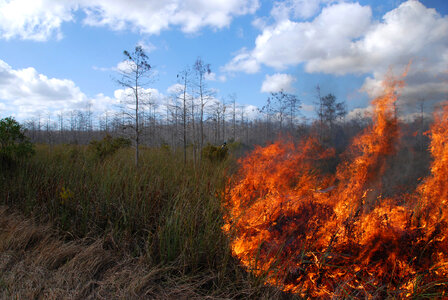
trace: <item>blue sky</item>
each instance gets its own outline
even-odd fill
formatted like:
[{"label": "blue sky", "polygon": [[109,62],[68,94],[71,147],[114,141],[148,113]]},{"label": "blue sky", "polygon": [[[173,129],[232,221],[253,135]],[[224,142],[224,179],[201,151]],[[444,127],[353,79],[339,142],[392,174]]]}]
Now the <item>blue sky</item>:
[{"label": "blue sky", "polygon": [[236,93],[238,103],[254,108],[263,106],[269,93],[283,89],[298,95],[304,105],[303,114],[311,118],[316,84],[320,85],[323,93],[333,93],[341,100],[345,100],[352,112],[368,110],[369,99],[380,93],[380,82],[389,68],[398,74],[403,71],[409,60],[413,61],[402,96],[401,104],[405,112],[413,113],[420,98],[428,101],[428,107],[448,98],[448,0],[375,1],[295,0],[270,1],[260,0],[172,0],[168,1],[150,0],[90,0],[0,0],[0,118],[10,114],[23,121],[39,114],[45,115],[85,108],[89,102],[96,112],[113,109],[120,100],[120,87],[114,81],[116,65],[123,60],[123,49],[131,50],[138,44],[144,45],[156,74],[149,88],[161,104],[170,87],[176,84],[176,74],[199,57],[211,65],[213,74],[207,82],[209,87],[217,90],[216,99],[226,99],[230,93]]}]

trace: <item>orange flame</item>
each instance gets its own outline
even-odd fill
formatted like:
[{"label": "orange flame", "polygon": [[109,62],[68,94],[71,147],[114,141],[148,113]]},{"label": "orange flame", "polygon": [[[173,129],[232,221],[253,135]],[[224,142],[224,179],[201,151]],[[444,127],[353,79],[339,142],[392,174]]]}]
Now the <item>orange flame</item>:
[{"label": "orange flame", "polygon": [[430,288],[446,294],[446,285],[441,285],[448,277],[448,245],[446,228],[448,221],[448,104],[436,116],[430,133],[431,141],[430,150],[434,159],[431,165],[431,174],[419,185],[414,193],[386,199],[381,196],[381,178],[385,171],[387,157],[395,152],[398,134],[398,126],[394,111],[394,104],[397,99],[397,88],[403,87],[403,81],[388,77],[384,85],[385,94],[372,102],[375,108],[372,125],[356,138],[344,156],[345,160],[338,166],[335,176],[319,172],[325,161],[335,155],[333,149],[324,149],[315,138],[310,138],[295,145],[291,142],[279,141],[264,148],[258,147],[248,156],[239,161],[241,168],[229,184],[223,205],[225,210],[223,231],[229,236],[233,255],[251,272],[285,291],[299,294],[305,297],[330,297],[335,296],[376,297],[382,298],[391,294],[400,297],[410,297]]}]

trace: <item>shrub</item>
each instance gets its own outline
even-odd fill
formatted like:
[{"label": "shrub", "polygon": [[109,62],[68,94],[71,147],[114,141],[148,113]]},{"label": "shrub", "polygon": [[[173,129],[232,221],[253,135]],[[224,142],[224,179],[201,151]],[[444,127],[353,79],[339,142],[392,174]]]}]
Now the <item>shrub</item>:
[{"label": "shrub", "polygon": [[208,159],[211,161],[222,161],[226,159],[228,155],[228,149],[226,145],[225,144],[221,146],[216,146],[209,144],[207,144],[202,150],[202,155],[203,157]]},{"label": "shrub", "polygon": [[93,140],[89,143],[88,151],[92,153],[94,157],[101,160],[108,156],[113,154],[119,149],[128,147],[132,144],[130,140],[122,137],[114,138],[108,134],[101,140]]},{"label": "shrub", "polygon": [[34,150],[33,145],[25,135],[24,130],[20,124],[17,121],[10,117],[8,117],[0,120],[0,165],[5,166],[11,166],[18,160],[29,157],[34,154]]}]

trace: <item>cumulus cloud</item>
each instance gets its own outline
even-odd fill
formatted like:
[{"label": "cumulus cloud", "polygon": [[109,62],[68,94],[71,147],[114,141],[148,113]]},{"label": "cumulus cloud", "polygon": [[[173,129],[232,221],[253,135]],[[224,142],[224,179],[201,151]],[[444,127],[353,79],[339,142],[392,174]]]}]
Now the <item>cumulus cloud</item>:
[{"label": "cumulus cloud", "polygon": [[[351,41],[361,37],[364,32],[369,28],[371,15],[371,11],[370,7],[362,6],[357,3],[339,3],[324,8],[320,14],[312,22],[296,22],[289,19],[283,19],[271,26],[265,27],[262,33],[256,38],[255,47],[252,51],[245,50],[233,58],[226,68],[235,71],[239,70],[248,73],[254,73],[258,71],[261,64],[280,69],[284,69],[289,66],[305,62],[308,65],[315,60],[342,54],[348,48],[350,48]],[[248,63],[252,66],[258,66],[249,69],[245,67]]]},{"label": "cumulus cloud", "polygon": [[[164,95],[156,89],[152,88],[139,88],[139,93],[140,97],[139,97],[142,104],[149,103],[152,105],[159,105],[163,103]],[[129,103],[129,106],[135,108],[135,101],[134,90],[129,88],[124,89],[118,89],[114,91],[114,97],[121,103]]]},{"label": "cumulus cloud", "polygon": [[294,88],[292,86],[292,85],[296,80],[294,76],[287,74],[277,73],[273,75],[266,75],[264,80],[262,84],[261,91],[262,92],[270,93],[271,92],[278,92],[282,90],[286,92],[294,92]]},{"label": "cumulus cloud", "polygon": [[212,72],[208,73],[206,73],[204,77],[206,79],[204,80],[212,81],[216,81],[216,73]]},{"label": "cumulus cloud", "polygon": [[86,95],[80,91],[73,81],[66,79],[49,78],[43,74],[39,74],[34,68],[28,68],[16,70],[0,59],[0,100],[5,104],[7,108],[13,111],[16,109],[22,112],[31,111],[35,112],[40,111],[47,111],[54,107],[58,107],[64,109],[80,107],[87,99]]},{"label": "cumulus cloud", "polygon": [[253,57],[251,53],[244,48],[238,52],[238,53],[231,61],[222,68],[223,71],[232,72],[237,72],[242,71],[246,73],[251,74],[257,73],[260,69],[260,63],[257,59]]},{"label": "cumulus cloud", "polygon": [[359,107],[354,109],[349,112],[348,113],[346,117],[347,120],[363,120],[367,119],[370,120],[373,115],[374,111],[374,110],[373,106],[370,105],[364,108],[359,108]]},{"label": "cumulus cloud", "polygon": [[128,74],[133,72],[134,69],[135,71],[137,66],[133,61],[129,60],[125,60],[120,62],[119,62],[116,67],[111,68],[111,70],[123,73]]},{"label": "cumulus cloud", "polygon": [[107,96],[101,93],[88,100],[87,105],[90,105],[90,110],[91,108],[92,112],[101,114],[102,113],[115,110],[119,107],[120,103],[120,100],[116,98]]},{"label": "cumulus cloud", "polygon": [[[413,104],[418,98],[433,99],[430,101],[438,101],[444,98],[448,92],[446,67],[448,63],[448,16],[442,17],[436,10],[426,7],[417,0],[409,0],[384,15],[380,21],[373,20],[371,8],[357,3],[335,3],[328,5],[311,21],[295,21],[290,18],[278,18],[274,24],[264,27],[255,42],[255,47],[251,50],[243,49],[223,68],[229,71],[236,72],[256,73],[264,65],[280,70],[303,63],[306,72],[313,73],[318,72],[337,75],[352,74],[368,74],[362,89],[372,97],[378,94],[378,86],[391,66],[397,72],[402,72],[412,59],[412,63],[406,81],[407,85],[401,93],[407,104]],[[284,6],[290,17],[292,8]]]},{"label": "cumulus cloud", "polygon": [[156,50],[157,48],[154,44],[149,41],[141,39],[137,44],[137,45],[141,46],[144,51],[148,54]]},{"label": "cumulus cloud", "polygon": [[19,38],[40,41],[44,41],[51,37],[61,38],[60,26],[64,22],[68,22],[73,21],[72,11],[77,8],[77,4],[73,1],[69,0],[65,1],[45,0],[38,1],[36,0],[18,0],[8,1],[2,0],[0,3],[0,37],[4,39]]},{"label": "cumulus cloud", "polygon": [[[94,113],[100,113],[106,111],[119,109],[129,100],[130,90],[116,89],[112,98],[101,93],[89,98],[72,80],[66,79],[50,78],[43,74],[38,73],[34,68],[14,69],[4,61],[0,60],[0,108],[1,114],[10,114],[20,119],[28,119],[33,117],[37,114],[49,114],[57,112],[64,112],[76,110],[84,110],[88,107]],[[142,89],[142,100],[149,98],[155,104],[161,104],[164,96],[157,89]]]},{"label": "cumulus cloud", "polygon": [[[256,106],[252,105],[246,105],[238,103],[236,103],[235,112],[236,118],[240,120],[242,119],[247,120],[254,120],[260,117],[259,110],[260,109]],[[220,100],[215,100],[218,101]]]},{"label": "cumulus cloud", "polygon": [[105,26],[114,30],[120,30],[129,29],[148,34],[158,34],[163,30],[173,27],[180,27],[182,31],[189,33],[195,32],[204,27],[218,29],[228,26],[234,17],[253,13],[257,10],[259,5],[258,0],[230,0],[226,1],[216,0],[172,0],[168,1],[150,0],[134,0],[130,1],[112,0],[18,0],[1,0],[0,5],[0,37],[5,39],[16,38],[44,41],[54,36],[61,37],[60,28],[63,22],[73,21],[75,12],[81,10],[85,13],[85,18],[81,21],[88,26]]},{"label": "cumulus cloud", "polygon": [[225,75],[221,75],[217,76],[217,74],[213,72],[210,72],[205,74],[205,79],[209,81],[217,81],[224,82],[228,79],[227,78]]},{"label": "cumulus cloud", "polygon": [[183,91],[184,86],[181,84],[177,83],[175,84],[174,84],[167,88],[167,92],[170,94],[172,94],[176,95],[182,93]]},{"label": "cumulus cloud", "polygon": [[253,105],[244,105],[241,109],[246,119],[253,120],[259,117],[259,108]]}]

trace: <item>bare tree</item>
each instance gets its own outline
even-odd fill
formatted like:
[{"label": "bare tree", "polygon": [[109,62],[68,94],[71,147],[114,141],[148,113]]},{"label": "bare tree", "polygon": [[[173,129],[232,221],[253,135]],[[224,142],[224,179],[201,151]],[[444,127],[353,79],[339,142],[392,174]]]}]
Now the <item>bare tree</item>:
[{"label": "bare tree", "polygon": [[134,118],[133,130],[134,128],[135,154],[135,164],[137,168],[139,164],[139,152],[140,138],[139,117],[140,99],[142,95],[144,87],[148,85],[148,79],[152,68],[151,67],[148,61],[148,57],[141,46],[136,46],[134,51],[130,52],[125,50],[123,53],[125,57],[126,67],[118,71],[121,76],[121,79],[117,80],[118,84],[132,91],[135,102],[133,120]]},{"label": "bare tree", "polygon": [[182,108],[182,122],[183,144],[184,160],[184,164],[186,163],[187,153],[186,155],[187,149],[187,95],[187,89],[190,82],[191,71],[187,66],[185,69],[180,72],[177,76],[177,77],[180,82],[182,86],[181,94]]},{"label": "bare tree", "polygon": [[[245,127],[245,117],[246,107],[245,105],[241,105],[237,108],[239,108],[240,116],[240,134],[242,135],[241,140],[243,140],[244,136],[244,129],[246,128],[247,131],[247,127]],[[246,135],[246,142],[247,144],[247,139],[248,137],[246,133]]]},{"label": "bare tree", "polygon": [[227,105],[225,101],[225,99],[223,99],[222,102],[222,127],[221,125],[222,131],[222,135],[223,141],[226,141],[226,115]]},{"label": "bare tree", "polygon": [[200,142],[199,149],[203,149],[204,135],[204,110],[208,100],[211,98],[211,91],[207,89],[205,82],[205,78],[206,74],[211,74],[210,64],[206,64],[201,58],[197,58],[196,62],[194,64],[194,70],[196,74],[198,93],[200,104]]},{"label": "bare tree", "polygon": [[231,101],[232,109],[232,129],[233,139],[235,142],[236,136],[236,101],[237,97],[235,93],[231,94],[230,93],[229,97]]},{"label": "bare tree", "polygon": [[265,115],[265,140],[267,141],[269,139],[271,131],[271,120],[273,112],[273,107],[272,102],[270,96],[269,98],[268,96],[266,105],[263,106],[260,110],[261,113]]},{"label": "bare tree", "polygon": [[195,101],[194,97],[191,97],[190,101],[191,107],[191,112],[190,110],[191,116],[191,122],[192,130],[191,128],[192,138],[191,137],[192,142],[193,156],[194,164],[196,164],[197,158],[197,144],[196,137],[195,124],[195,120],[196,108]]},{"label": "bare tree", "polygon": [[225,107],[225,106],[221,101],[215,100],[210,107],[210,113],[212,122],[213,121],[214,129],[213,131],[214,143],[219,143],[217,142],[221,140],[221,132],[222,134],[221,126],[224,126],[223,119],[224,121]]}]

